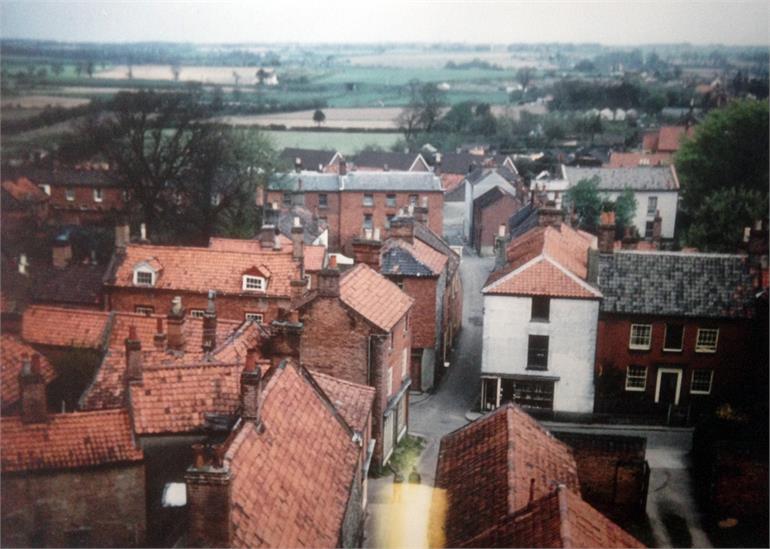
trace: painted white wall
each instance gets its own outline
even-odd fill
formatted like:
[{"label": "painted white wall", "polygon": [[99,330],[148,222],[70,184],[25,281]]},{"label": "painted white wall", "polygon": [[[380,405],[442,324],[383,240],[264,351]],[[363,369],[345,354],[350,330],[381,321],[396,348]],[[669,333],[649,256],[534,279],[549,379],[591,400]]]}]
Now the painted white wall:
[{"label": "painted white wall", "polygon": [[[560,377],[554,386],[554,411],[592,413],[594,401],[594,366],[599,300],[561,299],[550,299],[550,322],[531,322],[531,297],[484,295],[482,358],[482,375],[508,374],[541,376],[546,375]],[[527,370],[528,335],[549,335],[548,371]]]},{"label": "painted white wall", "polygon": [[[639,231],[640,235],[644,236],[646,222],[654,220],[654,213],[648,215],[647,209],[648,205],[648,198],[652,196],[657,197],[657,208],[659,211],[662,219],[661,234],[662,238],[667,239],[673,238],[675,230],[678,198],[678,192],[666,191],[634,191],[637,203],[637,208],[633,223]],[[615,191],[602,192],[603,195],[614,201],[622,193]]]}]

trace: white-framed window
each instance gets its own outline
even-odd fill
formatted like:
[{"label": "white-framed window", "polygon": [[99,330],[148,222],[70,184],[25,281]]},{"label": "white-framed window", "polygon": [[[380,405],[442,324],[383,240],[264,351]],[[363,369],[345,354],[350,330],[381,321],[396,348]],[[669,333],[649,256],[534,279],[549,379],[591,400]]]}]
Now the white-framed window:
[{"label": "white-framed window", "polygon": [[373,218],[372,214],[364,214],[363,219],[363,228],[371,230],[373,227]]},{"label": "white-framed window", "polygon": [[266,283],[265,278],[257,276],[247,275],[243,275],[243,283],[242,287],[244,291],[249,291],[264,292],[266,288]]},{"label": "white-framed window", "polygon": [[713,353],[717,350],[718,337],[719,329],[713,329],[699,328],[697,334],[695,349],[696,352]]},{"label": "white-framed window", "polygon": [[644,391],[646,388],[647,370],[646,366],[631,365],[627,367],[626,375],[625,390],[628,391]]},{"label": "white-framed window", "polygon": [[390,396],[393,390],[393,370],[392,366],[389,366],[386,373],[387,377],[387,388],[386,397]]},{"label": "white-framed window", "polygon": [[328,206],[328,195],[325,193],[319,193],[318,198],[318,204],[320,208],[327,208]]},{"label": "white-framed window", "polygon": [[649,166],[650,164],[650,159],[648,158],[640,158],[639,161],[638,165],[641,166]]},{"label": "white-framed window", "polygon": [[402,352],[402,373],[401,378],[404,379],[409,375],[409,370],[408,366],[409,360],[409,349],[404,348]]},{"label": "white-framed window", "polygon": [[647,213],[648,216],[653,216],[657,213],[658,198],[657,196],[648,196]]},{"label": "white-framed window", "polygon": [[103,200],[103,189],[99,188],[94,188],[93,191],[93,198],[94,202],[102,202]]},{"label": "white-framed window", "polygon": [[387,194],[386,197],[386,206],[390,208],[395,208],[396,206],[396,195],[394,194]]},{"label": "white-framed window", "polygon": [[363,206],[367,207],[371,207],[374,205],[374,201],[373,194],[367,193],[363,195]]},{"label": "white-framed window", "polygon": [[629,348],[637,350],[649,350],[651,345],[651,337],[652,325],[646,324],[632,324],[630,332]]},{"label": "white-framed window", "polygon": [[134,284],[141,286],[153,286],[155,281],[155,273],[151,270],[144,268],[138,268],[134,270]]},{"label": "white-framed window", "polygon": [[706,370],[693,370],[692,374],[690,390],[691,394],[702,394],[707,395],[711,393],[711,391],[713,380],[713,370],[708,369]]},{"label": "white-framed window", "polygon": [[40,184],[39,187],[46,195],[50,196],[51,194],[51,186],[48,184]]},{"label": "white-framed window", "polygon": [[135,306],[135,313],[147,315],[148,316],[154,314],[155,311],[153,306],[140,305],[136,305],[138,306]]},{"label": "white-framed window", "polygon": [[205,311],[202,309],[193,309],[189,310],[189,316],[193,318],[203,318],[204,316]]},{"label": "white-framed window", "polygon": [[65,199],[68,201],[74,201],[75,199],[75,190],[72,188],[65,188]]},{"label": "white-framed window", "polygon": [[663,350],[673,352],[682,351],[683,347],[684,331],[684,325],[680,324],[668,324],[667,322],[665,330],[664,343]]},{"label": "white-framed window", "polygon": [[262,325],[263,321],[263,314],[259,313],[252,313],[249,312],[245,313],[245,320],[248,321],[252,321]]}]

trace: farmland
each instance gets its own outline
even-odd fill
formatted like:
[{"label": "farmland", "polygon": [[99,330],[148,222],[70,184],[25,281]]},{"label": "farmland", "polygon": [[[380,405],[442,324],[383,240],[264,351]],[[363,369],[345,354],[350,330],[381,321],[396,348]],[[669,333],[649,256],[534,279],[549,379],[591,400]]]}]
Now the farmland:
[{"label": "farmland", "polygon": [[263,133],[270,138],[277,150],[288,147],[336,150],[347,155],[353,154],[368,146],[374,146],[388,150],[402,137],[399,133],[338,132],[287,131],[264,131]]}]

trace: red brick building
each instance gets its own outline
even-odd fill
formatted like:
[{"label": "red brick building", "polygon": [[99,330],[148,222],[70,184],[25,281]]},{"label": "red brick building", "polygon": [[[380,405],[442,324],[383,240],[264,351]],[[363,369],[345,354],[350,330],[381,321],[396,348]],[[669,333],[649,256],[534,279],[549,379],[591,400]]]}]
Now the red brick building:
[{"label": "red brick building", "polygon": [[297,304],[302,325],[299,354],[302,365],[314,372],[319,372],[354,383],[372,386],[375,390],[372,423],[372,435],[376,442],[373,461],[379,466],[387,462],[397,442],[406,433],[408,421],[408,391],[410,384],[410,358],[412,339],[410,314],[414,301],[394,284],[366,265],[359,264],[342,274],[333,266],[322,271],[318,287]]},{"label": "red brick building", "polygon": [[18,176],[14,178],[14,174],[3,173],[2,190],[2,198],[3,234],[16,234],[20,231],[34,229],[43,225],[49,218],[51,206],[51,199],[45,192],[27,178],[23,176]]},{"label": "red brick building", "polygon": [[401,216],[393,219],[386,241],[372,238],[355,239],[353,245],[356,262],[366,264],[380,272],[415,300],[412,322],[412,349],[411,366],[412,390],[428,390],[438,382],[443,371],[456,335],[461,327],[462,307],[462,288],[459,269],[460,258],[443,239],[413,217]]},{"label": "red brick building", "polygon": [[49,384],[57,375],[56,371],[47,359],[38,355],[33,359],[37,350],[20,340],[17,336],[4,333],[0,337],[0,392],[2,411],[2,415],[17,415],[20,411],[19,405],[21,394],[18,379],[24,366],[34,360],[38,363],[35,368],[39,371],[45,385]]},{"label": "red brick building", "polygon": [[437,464],[431,530],[435,537],[430,540],[432,547],[577,547],[593,548],[614,547],[644,547],[641,543],[581,499],[577,465],[570,448],[557,440],[517,406],[508,404],[441,438]]},{"label": "red brick building", "polygon": [[740,390],[745,381],[746,367],[750,351],[750,318],[752,314],[752,284],[746,268],[746,257],[737,255],[613,250],[610,232],[614,226],[600,226],[600,250],[598,283],[604,296],[600,307],[596,364],[597,387],[595,411],[599,413],[652,414],[669,420],[692,420],[719,401],[722,397]]},{"label": "red brick building", "polygon": [[401,209],[413,208],[433,231],[439,234],[443,234],[443,192],[439,179],[430,172],[348,172],[342,162],[339,174],[308,172],[281,174],[270,180],[265,200],[265,220],[271,224],[283,209],[288,209],[296,205],[302,206],[328,226],[328,244],[330,251],[352,255],[352,240],[362,235],[365,229],[385,229]]},{"label": "red brick building", "polygon": [[473,209],[473,229],[472,246],[479,254],[483,252],[487,254],[494,250],[495,240],[499,233],[499,227],[506,224],[511,216],[521,209],[523,205],[522,200],[515,195],[498,186],[491,189],[474,200]]}]

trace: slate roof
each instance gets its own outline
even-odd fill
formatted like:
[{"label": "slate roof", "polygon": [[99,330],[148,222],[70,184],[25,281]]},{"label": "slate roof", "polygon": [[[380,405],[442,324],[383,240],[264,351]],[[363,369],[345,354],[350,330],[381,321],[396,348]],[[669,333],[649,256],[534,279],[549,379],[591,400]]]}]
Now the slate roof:
[{"label": "slate roof", "polygon": [[400,289],[392,282],[366,265],[359,263],[341,275],[340,280],[340,297],[343,302],[385,332],[389,332],[392,328],[412,307],[414,300]]},{"label": "slate roof", "polygon": [[[14,405],[20,399],[19,375],[22,369],[24,356],[30,357],[38,353],[35,349],[20,340],[17,336],[5,333],[0,336],[0,400],[4,410]],[[55,370],[48,360],[41,354],[40,358],[40,372],[46,384],[50,383],[57,375]]]},{"label": "slate roof", "polygon": [[484,164],[484,158],[477,155],[473,155],[469,153],[442,153],[440,168],[441,173],[465,175],[472,171],[471,166],[476,168]]},{"label": "slate roof", "polygon": [[106,343],[107,331],[110,320],[110,313],[106,312],[81,309],[69,309],[57,307],[40,305],[32,305],[23,312],[21,334],[23,339],[28,343],[54,346],[102,349]]},{"label": "slate roof", "polygon": [[100,305],[102,293],[103,279],[107,266],[90,264],[71,264],[64,268],[58,269],[51,268],[45,269],[35,269],[34,274],[34,291],[32,296],[35,301],[42,303],[57,303],[95,307]]},{"label": "slate roof", "polygon": [[53,169],[33,167],[17,167],[3,166],[3,180],[15,180],[24,177],[36,185],[47,184],[53,187],[61,186],[114,187],[118,185],[110,176],[108,171],[102,170]]},{"label": "slate roof", "polygon": [[385,275],[398,275],[420,277],[440,276],[449,258],[420,240],[415,238],[412,243],[399,239],[389,239],[383,247],[381,254],[381,267],[380,272]]},{"label": "slate roof", "polygon": [[721,318],[739,318],[749,316],[752,284],[746,265],[746,257],[736,255],[669,252],[646,252],[625,250],[600,255],[598,282],[604,296],[600,311],[611,313],[619,313]]},{"label": "slate roof", "polygon": [[416,161],[418,163],[423,162],[427,168],[427,164],[420,153],[409,153],[378,151],[362,151],[352,157],[352,161],[357,169],[371,169],[382,170],[386,165],[389,170],[398,171],[408,171]]},{"label": "slate roof", "polygon": [[599,179],[598,187],[600,191],[621,191],[627,188],[636,191],[679,191],[679,184],[673,164],[672,166],[663,167],[609,168],[587,168],[563,166],[564,178],[568,180],[571,187],[583,179],[591,179],[596,175]]},{"label": "slate roof", "polygon": [[310,170],[316,170],[320,164],[325,168],[329,165],[338,153],[333,150],[303,149],[302,148],[284,148],[280,154],[280,158],[286,162],[288,167],[293,167],[296,158],[301,158],[303,169]]},{"label": "slate roof", "polygon": [[531,229],[538,226],[538,209],[531,201],[520,209],[509,218],[508,223],[510,238],[514,239],[529,231]]},{"label": "slate roof", "polygon": [[357,384],[318,372],[312,372],[311,375],[349,426],[357,432],[364,433],[370,415],[375,394],[375,388]]},{"label": "slate roof", "polygon": [[254,292],[244,292],[242,288],[242,273],[255,267],[267,275],[267,290],[258,294],[267,297],[290,297],[290,280],[299,278],[299,264],[292,259],[291,251],[283,248],[277,251],[264,249],[250,253],[225,251],[211,248],[133,244],[126,247],[125,254],[119,257],[109,284],[119,287],[134,287],[133,280],[134,267],[143,262],[155,262],[158,272],[154,289],[187,291],[205,294],[210,289],[215,289],[218,294],[241,295],[239,294],[258,295]]},{"label": "slate roof", "polygon": [[305,244],[311,244],[327,229],[326,224],[322,222],[308,210],[303,207],[295,205],[288,210],[282,210],[279,215],[276,225],[281,234],[291,239],[291,231],[293,227],[295,217],[299,217],[304,228],[303,237]]},{"label": "slate roof", "polygon": [[443,192],[439,178],[431,172],[393,172],[357,171],[342,175],[330,173],[311,173],[307,172],[279,174],[271,179],[268,186],[270,190],[298,191],[300,187],[299,180],[303,191],[326,192],[363,191],[382,192],[386,191],[407,192]]},{"label": "slate roof", "polygon": [[225,456],[225,463],[231,473],[231,498],[230,515],[234,547],[336,547],[340,539],[341,529],[354,478],[358,470],[361,449],[353,439],[353,432],[304,368],[285,363],[271,369],[263,378],[263,398],[260,411],[261,429],[250,421],[242,422],[238,430],[232,435]]},{"label": "slate roof", "polygon": [[143,453],[135,444],[127,410],[107,410],[92,412],[80,412],[49,415],[47,423],[23,424],[20,417],[3,417],[0,421],[0,437],[2,441],[2,472],[6,473],[39,470],[63,469],[101,465],[113,463],[142,461]]},{"label": "slate roof", "polygon": [[436,473],[435,486],[445,491],[446,511],[443,521],[446,547],[460,547],[499,523],[508,520],[508,515],[526,506],[530,499],[530,491],[536,500],[551,492],[555,483],[564,484],[577,495],[580,489],[576,463],[570,448],[555,438],[519,407],[510,403],[441,438]]}]

